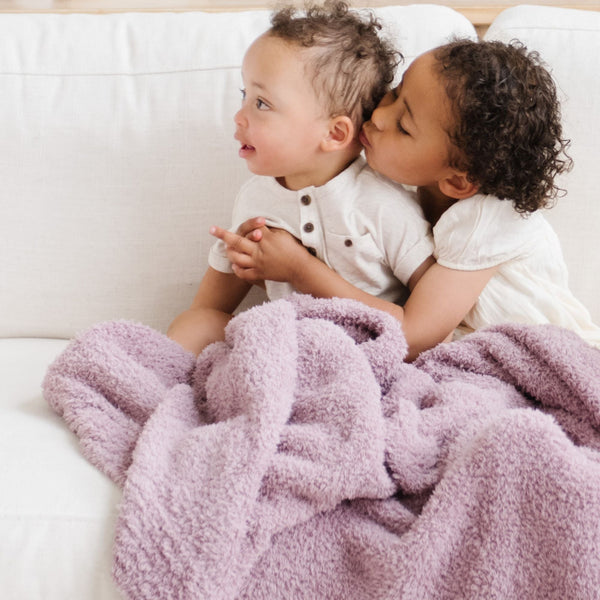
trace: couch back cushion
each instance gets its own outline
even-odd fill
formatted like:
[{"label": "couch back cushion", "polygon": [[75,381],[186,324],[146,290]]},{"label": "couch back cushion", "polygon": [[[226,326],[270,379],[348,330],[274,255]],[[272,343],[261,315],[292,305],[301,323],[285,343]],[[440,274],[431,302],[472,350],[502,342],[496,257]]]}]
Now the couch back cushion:
[{"label": "couch back cushion", "polygon": [[[232,118],[240,102],[240,67],[243,54],[253,39],[269,26],[269,11],[219,13],[139,13],[104,15],[1,14],[0,18],[0,118],[2,123],[0,141],[0,336],[69,337],[95,322],[120,318],[135,319],[163,331],[174,316],[190,304],[207,264],[207,253],[212,241],[207,231],[211,224],[230,225],[230,211],[236,191],[249,174],[243,161],[238,158]],[[452,34],[474,36],[472,25],[460,14],[440,6],[404,6],[379,9],[388,34],[395,39],[408,60],[426,49],[445,42]]]},{"label": "couch back cushion", "polygon": [[546,214],[559,236],[570,272],[570,286],[578,298],[588,307],[596,323],[600,323],[600,202],[598,198],[598,170],[600,162],[600,12],[536,6],[520,6],[506,10],[498,16],[485,35],[486,39],[499,39],[505,41],[520,39],[530,50],[537,50],[550,69],[557,84],[562,110],[565,136],[571,140],[570,154],[574,161],[573,171],[559,178],[559,185],[568,192]]}]

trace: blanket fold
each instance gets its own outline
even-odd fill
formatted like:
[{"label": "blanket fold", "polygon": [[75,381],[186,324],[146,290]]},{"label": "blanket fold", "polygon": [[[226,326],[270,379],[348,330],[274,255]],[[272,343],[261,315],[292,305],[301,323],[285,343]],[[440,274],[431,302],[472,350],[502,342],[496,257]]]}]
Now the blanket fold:
[{"label": "blanket fold", "polygon": [[400,324],[388,315],[349,300],[322,300],[298,295],[247,310],[229,322],[225,341],[210,345],[197,360],[163,335],[144,326],[122,321],[101,324],[78,336],[50,368],[44,382],[44,395],[81,441],[82,452],[124,489],[114,547],[114,579],[130,599],[408,598],[595,598],[600,585],[600,468],[598,457],[600,414],[600,352],[570,333],[555,327],[499,326],[432,349],[412,364],[405,363],[406,347]]}]

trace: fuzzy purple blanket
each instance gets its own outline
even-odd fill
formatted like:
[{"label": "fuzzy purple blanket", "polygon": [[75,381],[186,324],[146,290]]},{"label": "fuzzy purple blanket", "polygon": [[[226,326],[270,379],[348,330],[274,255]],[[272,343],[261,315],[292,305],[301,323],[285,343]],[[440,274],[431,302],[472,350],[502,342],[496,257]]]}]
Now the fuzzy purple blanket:
[{"label": "fuzzy purple blanket", "polygon": [[101,324],[78,336],[50,368],[44,383],[45,397],[80,439],[84,456],[124,488],[114,545],[114,578],[130,600],[307,599],[593,599],[600,595],[600,353],[568,331],[550,326],[534,327],[511,325],[492,328],[427,352],[414,364],[403,363],[406,347],[400,325],[388,315],[349,301],[294,296],[249,310],[231,321],[225,342],[209,346],[197,361],[165,336],[144,326],[124,321]]}]

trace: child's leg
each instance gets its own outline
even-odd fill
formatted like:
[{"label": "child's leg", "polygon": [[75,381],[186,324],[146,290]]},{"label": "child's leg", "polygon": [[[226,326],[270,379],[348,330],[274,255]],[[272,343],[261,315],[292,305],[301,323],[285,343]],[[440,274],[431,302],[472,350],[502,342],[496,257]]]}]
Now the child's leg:
[{"label": "child's leg", "polygon": [[232,317],[232,315],[215,309],[205,308],[194,308],[181,313],[171,324],[167,332],[168,337],[179,343],[186,350],[198,354],[209,344],[216,341],[221,341],[225,339],[224,332],[225,327]]}]

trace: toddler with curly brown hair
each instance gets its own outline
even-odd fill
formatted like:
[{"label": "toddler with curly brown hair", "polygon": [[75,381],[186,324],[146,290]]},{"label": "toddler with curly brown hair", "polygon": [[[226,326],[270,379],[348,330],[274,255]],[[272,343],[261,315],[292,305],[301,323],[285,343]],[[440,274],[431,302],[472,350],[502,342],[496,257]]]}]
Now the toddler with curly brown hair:
[{"label": "toddler with curly brown hair", "polygon": [[[538,55],[516,42],[458,40],[419,55],[404,73],[401,83],[384,97],[360,133],[368,164],[376,171],[403,185],[415,186],[426,216],[433,227],[436,261],[419,280],[402,309],[390,308],[401,319],[410,350],[409,358],[451,336],[464,334],[485,326],[507,322],[536,324],[553,323],[573,330],[594,345],[600,346],[600,329],[591,320],[588,310],[574,297],[567,285],[567,270],[557,236],[539,209],[549,206],[560,193],[554,178],[569,169],[572,163],[566,152],[568,141],[563,138],[555,83]],[[245,255],[258,255],[263,263],[252,275],[266,275],[277,261],[299,265],[290,269],[287,277],[297,289],[321,296],[365,297],[296,249],[295,256],[281,254],[275,245],[269,254],[259,253],[261,241],[253,247],[245,243]],[[231,252],[232,260],[238,260],[251,273],[254,265]],[[248,223],[239,233],[248,232],[257,221]],[[263,240],[272,240],[267,229],[262,229]]]},{"label": "toddler with curly brown hair", "polygon": [[571,160],[566,152],[569,142],[563,138],[559,103],[553,79],[537,53],[529,51],[519,42],[457,40],[419,56],[406,71],[400,85],[384,98],[361,134],[368,162],[376,170],[403,184],[417,186],[422,206],[433,227],[436,263],[425,275],[404,308],[406,328],[420,326],[423,307],[433,304],[429,325],[441,335],[459,323],[458,336],[488,325],[509,322],[537,324],[552,323],[574,330],[595,345],[600,345],[600,328],[593,324],[586,308],[578,302],[568,288],[566,267],[558,238],[540,210],[550,206],[560,192],[555,177],[571,168]]}]

